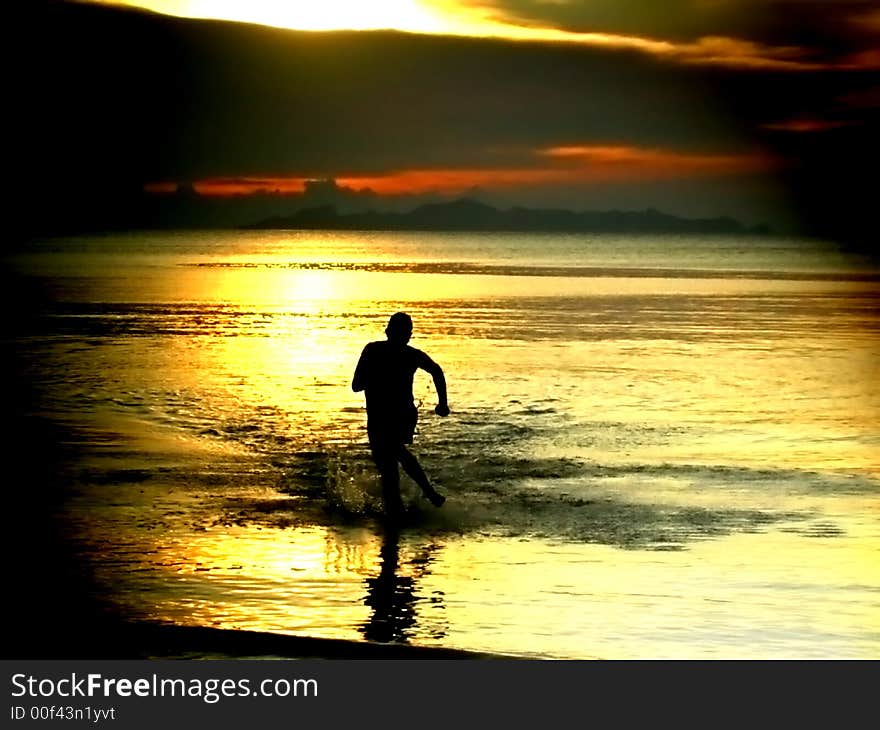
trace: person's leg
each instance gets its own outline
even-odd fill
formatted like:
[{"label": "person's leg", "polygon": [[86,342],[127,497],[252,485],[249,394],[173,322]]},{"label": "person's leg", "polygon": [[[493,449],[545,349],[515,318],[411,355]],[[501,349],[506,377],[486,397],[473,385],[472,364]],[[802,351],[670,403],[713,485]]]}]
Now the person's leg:
[{"label": "person's leg", "polygon": [[381,479],[384,506],[386,515],[391,519],[395,519],[403,513],[403,504],[400,493],[400,478],[398,468],[398,462],[394,447],[374,437],[370,439],[371,453]]},{"label": "person's leg", "polygon": [[403,469],[416,483],[422,490],[426,498],[435,506],[440,507],[445,501],[445,497],[438,493],[430,483],[424,471],[415,456],[407,450],[405,446],[401,445],[398,452],[398,459]]}]

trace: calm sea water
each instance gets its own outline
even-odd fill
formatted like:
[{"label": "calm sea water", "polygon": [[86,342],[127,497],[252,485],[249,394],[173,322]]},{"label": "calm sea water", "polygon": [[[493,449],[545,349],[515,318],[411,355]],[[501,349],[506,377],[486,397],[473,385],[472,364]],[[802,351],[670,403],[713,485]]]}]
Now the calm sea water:
[{"label": "calm sea water", "polygon": [[[104,598],[124,616],[360,640],[400,641],[539,657],[579,658],[880,657],[880,316],[880,275],[872,263],[818,241],[740,237],[211,231],[118,234],[38,241],[13,257],[14,273],[37,296],[27,305],[37,313],[15,341],[40,395],[40,415],[65,425],[77,446],[62,517],[77,556],[95,575]],[[351,375],[363,344],[382,337],[388,315],[408,310],[415,322],[413,345],[429,352],[446,370],[452,415],[439,419],[430,377],[419,372],[415,388],[421,414],[414,451],[449,502],[436,511],[404,480],[412,519],[397,538],[384,534],[376,518],[380,491],[366,449],[362,396],[349,390]]]}]

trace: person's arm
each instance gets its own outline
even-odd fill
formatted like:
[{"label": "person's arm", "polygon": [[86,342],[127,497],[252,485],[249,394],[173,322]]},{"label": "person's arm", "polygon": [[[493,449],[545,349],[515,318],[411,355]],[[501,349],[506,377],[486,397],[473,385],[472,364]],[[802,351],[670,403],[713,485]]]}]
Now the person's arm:
[{"label": "person's arm", "polygon": [[352,382],[352,390],[355,392],[363,391],[366,387],[367,383],[367,365],[368,345],[363,349],[355,370]]},{"label": "person's arm", "polygon": [[421,367],[431,375],[438,397],[438,403],[434,410],[437,415],[444,416],[449,415],[449,409],[447,399],[447,387],[444,373],[441,367],[428,356],[424,354],[424,360]]}]

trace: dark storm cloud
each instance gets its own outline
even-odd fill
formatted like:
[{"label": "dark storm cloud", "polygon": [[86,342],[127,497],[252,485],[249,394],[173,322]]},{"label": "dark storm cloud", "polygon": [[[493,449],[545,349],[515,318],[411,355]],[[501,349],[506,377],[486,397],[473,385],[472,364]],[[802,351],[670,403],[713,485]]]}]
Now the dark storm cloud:
[{"label": "dark storm cloud", "polygon": [[666,0],[662,3],[637,0],[463,0],[462,5],[490,11],[497,19],[531,26],[552,27],[571,32],[616,34],[684,43],[707,37],[737,38],[771,47],[800,48],[816,62],[838,63],[849,61],[860,52],[880,47],[880,25],[876,0]]},{"label": "dark storm cloud", "polygon": [[490,10],[495,18],[542,27],[551,27],[574,32],[593,32],[679,40],[688,40],[707,35],[730,35],[743,30],[742,2],[702,2],[698,0],[667,0],[663,2],[646,2],[642,0],[592,0],[588,2],[560,0],[463,0],[462,6]]}]

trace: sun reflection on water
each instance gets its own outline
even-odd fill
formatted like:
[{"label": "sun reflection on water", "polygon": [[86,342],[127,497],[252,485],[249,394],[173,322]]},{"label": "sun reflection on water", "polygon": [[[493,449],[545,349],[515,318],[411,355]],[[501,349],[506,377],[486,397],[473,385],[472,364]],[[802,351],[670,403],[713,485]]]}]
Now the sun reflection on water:
[{"label": "sun reflection on water", "polygon": [[191,534],[184,540],[161,540],[147,555],[161,555],[160,571],[180,589],[181,597],[156,604],[148,611],[152,619],[295,634],[307,634],[336,638],[362,638],[379,641],[438,640],[444,636],[442,591],[424,595],[420,585],[437,557],[438,545],[367,527],[329,528],[312,525],[289,530],[260,526],[234,526]]}]

